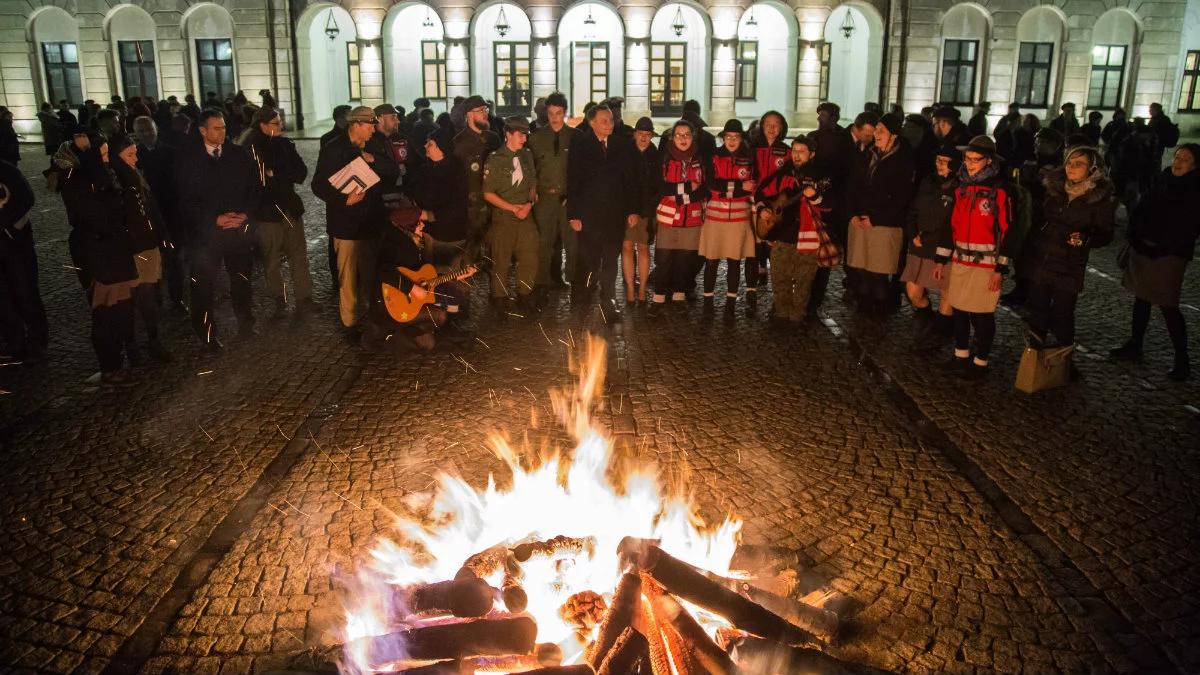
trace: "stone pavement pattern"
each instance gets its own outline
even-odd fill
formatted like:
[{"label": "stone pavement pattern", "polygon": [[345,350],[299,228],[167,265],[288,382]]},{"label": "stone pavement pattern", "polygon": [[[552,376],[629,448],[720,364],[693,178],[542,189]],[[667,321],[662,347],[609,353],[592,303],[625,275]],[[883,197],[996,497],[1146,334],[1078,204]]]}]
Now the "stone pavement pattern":
[{"label": "stone pavement pattern", "polygon": [[[610,382],[624,397],[612,414],[631,450],[690,481],[708,517],[734,512],[746,520],[746,539],[794,548],[851,601],[852,629],[839,653],[855,661],[904,672],[1193,671],[1200,669],[1194,539],[1196,512],[1197,385],[1174,386],[1159,377],[1170,356],[1159,326],[1152,327],[1148,365],[1137,368],[1082,358],[1083,381],[1067,389],[1026,398],[1009,387],[1021,344],[1016,317],[1003,315],[993,378],[975,391],[945,375],[941,360],[910,353],[906,312],[878,325],[846,314],[834,292],[826,320],[785,335],[758,318],[706,319],[698,311],[651,321],[636,313],[619,328],[589,323],[611,339]],[[580,339],[582,326],[559,305],[537,324],[478,313],[480,341],[420,359],[390,354],[358,354],[340,342],[333,308],[304,323],[260,324],[264,335],[215,359],[197,359],[184,321],[168,322],[175,363],[147,371],[137,389],[97,391],[80,383],[94,368],[83,301],[65,260],[66,226],[57,196],[38,190],[35,227],[56,357],[43,367],[1,369],[0,434],[9,463],[0,491],[0,671],[101,672],[186,567],[209,553],[204,545],[219,523],[230,530],[231,547],[200,580],[141,662],[143,672],[244,672],[318,663],[340,615],[330,577],[334,567],[360,560],[408,495],[431,488],[434,473],[451,467],[477,486],[502,466],[485,445],[493,428],[536,443],[566,442],[550,423],[548,389],[570,378],[563,343]],[[1101,251],[1080,309],[1080,342],[1094,352],[1120,344],[1131,302],[1113,281],[1112,251]],[[330,305],[320,206],[305,190],[310,253],[319,300]],[[250,518],[230,517],[232,506],[258,484],[266,501]],[[303,448],[298,460],[282,476],[261,477],[285,446]],[[43,168],[40,153],[24,148],[27,175]],[[959,452],[991,483],[964,474]],[[1193,277],[1183,297],[1194,306],[1200,298]],[[316,144],[303,141],[301,150],[312,167]]]}]

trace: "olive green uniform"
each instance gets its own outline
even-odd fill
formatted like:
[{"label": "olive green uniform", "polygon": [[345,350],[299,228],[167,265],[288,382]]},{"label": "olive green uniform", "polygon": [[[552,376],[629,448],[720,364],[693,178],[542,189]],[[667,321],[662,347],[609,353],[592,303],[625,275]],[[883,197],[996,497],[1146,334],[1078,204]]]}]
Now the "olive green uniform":
[{"label": "olive green uniform", "polygon": [[566,125],[557,133],[547,125],[531,134],[527,144],[533,155],[538,174],[538,200],[533,209],[533,215],[538,228],[539,244],[537,284],[542,287],[550,285],[557,238],[561,236],[566,254],[566,279],[573,279],[576,253],[576,233],[570,228],[565,207],[567,180],[567,156],[572,139],[579,131]]},{"label": "olive green uniform", "polygon": [[[462,164],[467,180],[468,203],[467,207],[469,228],[467,239],[469,248],[476,248],[482,240],[487,224],[489,208],[483,197],[482,179],[486,156],[500,146],[498,135],[489,130],[478,134],[468,126],[454,137],[453,153],[455,160]],[[474,251],[468,251],[468,257],[474,260]]]},{"label": "olive green uniform", "polygon": [[[538,233],[532,214],[520,221],[510,212],[492,206],[488,240],[493,261],[492,280],[492,297],[503,297],[507,296],[506,283],[514,257],[517,265],[517,293],[523,297],[533,292],[538,266]],[[538,180],[532,153],[526,147],[515,152],[503,146],[488,157],[482,177],[482,189],[484,193],[494,193],[512,205],[528,204],[538,184]],[[516,165],[519,161],[521,172],[519,181],[516,175]]]}]

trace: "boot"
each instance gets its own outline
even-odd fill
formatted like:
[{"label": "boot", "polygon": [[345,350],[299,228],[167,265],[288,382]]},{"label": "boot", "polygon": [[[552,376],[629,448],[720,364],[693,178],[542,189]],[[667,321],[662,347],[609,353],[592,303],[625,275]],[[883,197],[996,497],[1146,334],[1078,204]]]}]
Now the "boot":
[{"label": "boot", "polygon": [[1118,348],[1109,351],[1109,355],[1110,359],[1118,361],[1136,361],[1141,359],[1143,354],[1142,345],[1130,340]]}]

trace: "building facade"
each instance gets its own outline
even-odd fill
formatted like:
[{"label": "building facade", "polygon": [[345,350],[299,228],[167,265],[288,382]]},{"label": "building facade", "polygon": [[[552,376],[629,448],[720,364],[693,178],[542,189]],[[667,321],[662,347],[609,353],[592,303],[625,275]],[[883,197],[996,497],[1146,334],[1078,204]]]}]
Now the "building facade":
[{"label": "building facade", "polygon": [[137,0],[119,5],[99,0],[0,0],[0,102],[14,111],[18,131],[37,133],[35,115],[41,102],[94,100],[105,105],[111,96],[226,95],[242,89],[253,101],[261,88],[275,92],[290,124],[327,125],[332,106],[345,102],[410,104],[416,97],[430,97],[436,111],[445,110],[453,97],[477,92],[494,101],[502,114],[528,113],[535,98],[561,89],[577,115],[588,101],[623,94],[628,118],[648,114],[664,122],[679,115],[684,99],[697,99],[710,125],[734,116],[749,120],[772,108],[784,112],[794,126],[811,127],[817,102],[832,99],[849,118],[869,101],[895,102],[912,111],[939,99],[968,110],[979,101],[991,101],[996,116],[1013,100],[1026,112],[1052,117],[1062,102],[1074,101],[1082,113],[1124,107],[1133,115],[1146,115],[1149,103],[1159,100],[1189,133],[1200,117],[1200,0],[1052,0],[991,0],[983,3],[934,0],[848,0],[837,5],[819,0],[711,0],[707,5],[690,0],[581,1],[572,3],[448,0],[427,4],[410,0],[345,0],[339,4],[318,0]]}]

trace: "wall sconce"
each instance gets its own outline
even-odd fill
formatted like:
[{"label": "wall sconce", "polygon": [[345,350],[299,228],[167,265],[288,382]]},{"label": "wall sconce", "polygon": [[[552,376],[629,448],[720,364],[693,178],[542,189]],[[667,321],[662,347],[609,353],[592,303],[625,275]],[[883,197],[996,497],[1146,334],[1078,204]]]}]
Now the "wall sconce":
[{"label": "wall sconce", "polygon": [[497,19],[493,29],[498,33],[500,37],[505,37],[509,31],[511,27],[507,20],[505,10],[503,5],[501,5]]},{"label": "wall sconce", "polygon": [[757,27],[758,23],[754,15],[754,9],[752,6],[746,24],[747,27]]},{"label": "wall sconce", "polygon": [[686,26],[682,12],[682,6],[677,4],[677,10],[672,22],[672,27],[676,36],[682,36]]},{"label": "wall sconce", "polygon": [[325,33],[331,41],[336,39],[341,32],[335,18],[334,11],[330,8],[324,30]]},{"label": "wall sconce", "polygon": [[856,29],[855,22],[853,18],[853,10],[847,7],[844,21],[842,23],[840,29],[846,39],[850,38]]}]

